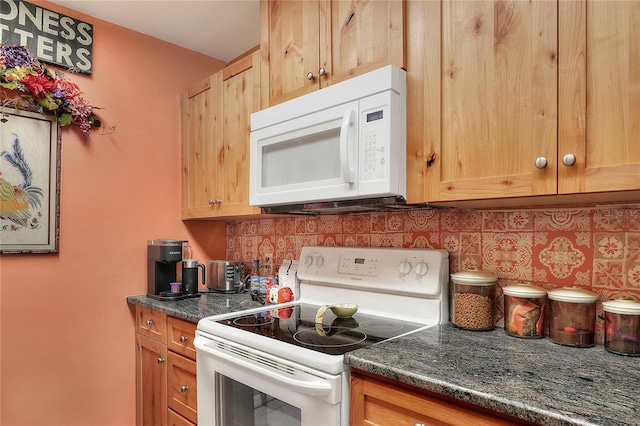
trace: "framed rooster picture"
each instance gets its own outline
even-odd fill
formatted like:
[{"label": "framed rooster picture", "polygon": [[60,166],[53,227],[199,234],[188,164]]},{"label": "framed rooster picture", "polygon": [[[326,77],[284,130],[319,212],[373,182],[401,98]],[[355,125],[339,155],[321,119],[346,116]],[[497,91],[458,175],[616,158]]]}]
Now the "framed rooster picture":
[{"label": "framed rooster picture", "polygon": [[61,143],[59,129],[56,118],[34,112],[4,108],[0,112],[0,253],[56,253],[59,249],[59,210],[60,157]]}]

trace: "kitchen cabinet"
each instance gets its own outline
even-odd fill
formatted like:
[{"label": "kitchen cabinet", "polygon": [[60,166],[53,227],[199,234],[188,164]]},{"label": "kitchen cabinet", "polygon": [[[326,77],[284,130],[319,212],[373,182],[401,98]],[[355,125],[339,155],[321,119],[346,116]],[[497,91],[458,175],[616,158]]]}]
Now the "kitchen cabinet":
[{"label": "kitchen cabinet", "polygon": [[182,144],[181,148],[182,170],[182,219],[205,218],[215,216],[215,202],[217,198],[216,187],[216,139],[217,113],[216,74],[193,85],[181,95],[181,134]]},{"label": "kitchen cabinet", "polygon": [[250,115],[258,109],[260,102],[259,51],[255,50],[230,64],[214,75],[192,86],[181,95],[182,137],[182,219],[206,219],[259,214],[261,209],[249,206],[249,155]]},{"label": "kitchen cabinet", "polygon": [[502,417],[502,415],[469,406],[450,398],[437,397],[410,389],[401,387],[367,376],[352,371],[351,380],[351,422],[352,426],[369,425],[455,425],[464,426],[473,424],[477,426],[529,424],[510,417]]},{"label": "kitchen cabinet", "polygon": [[197,393],[195,351],[193,344],[196,324],[165,315],[166,314],[136,305],[136,397],[137,403],[136,422],[137,426],[146,425],[162,426],[169,425],[187,426],[197,424]]},{"label": "kitchen cabinet", "polygon": [[275,0],[260,0],[262,69],[261,73],[262,107],[268,107],[390,64],[404,68],[404,1],[318,0],[300,2]]},{"label": "kitchen cabinet", "polygon": [[[474,207],[640,200],[640,127],[634,118],[640,114],[640,91],[634,91],[634,70],[640,62],[640,47],[637,30],[638,2],[559,1],[504,2],[503,1],[407,2],[408,140],[408,203],[428,202]],[[458,203],[466,200],[480,200],[476,203]]]},{"label": "kitchen cabinet", "polygon": [[260,51],[256,50],[224,68],[220,73],[216,81],[218,88],[217,108],[219,119],[219,123],[216,129],[218,142],[216,151],[217,163],[217,192],[219,200],[217,216],[231,216],[260,214],[260,209],[249,205],[249,182],[250,168],[249,155],[251,123],[250,119],[251,113],[258,111],[260,107]]}]

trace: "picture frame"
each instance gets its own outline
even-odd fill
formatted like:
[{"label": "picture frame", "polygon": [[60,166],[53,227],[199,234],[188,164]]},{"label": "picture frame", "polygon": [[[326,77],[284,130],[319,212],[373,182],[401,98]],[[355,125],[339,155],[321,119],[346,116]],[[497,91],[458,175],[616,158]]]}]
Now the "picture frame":
[{"label": "picture frame", "polygon": [[0,253],[59,253],[61,145],[61,133],[56,117],[35,112],[3,107],[0,113]]}]

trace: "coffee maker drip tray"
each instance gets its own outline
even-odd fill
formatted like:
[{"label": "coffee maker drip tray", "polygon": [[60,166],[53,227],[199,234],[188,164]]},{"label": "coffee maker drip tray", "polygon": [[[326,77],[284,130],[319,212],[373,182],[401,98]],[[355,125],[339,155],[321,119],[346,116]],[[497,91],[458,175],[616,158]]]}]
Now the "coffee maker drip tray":
[{"label": "coffee maker drip tray", "polygon": [[173,293],[169,291],[162,291],[157,295],[151,294],[147,294],[147,297],[157,300],[164,301],[172,301],[190,298],[200,297],[202,295],[199,293],[195,294]]}]

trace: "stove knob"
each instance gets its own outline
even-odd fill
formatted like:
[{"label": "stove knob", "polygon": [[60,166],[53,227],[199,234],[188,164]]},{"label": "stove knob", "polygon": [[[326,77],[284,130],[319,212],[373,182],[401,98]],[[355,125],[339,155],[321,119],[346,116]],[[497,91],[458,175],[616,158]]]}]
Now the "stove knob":
[{"label": "stove knob", "polygon": [[418,277],[422,277],[426,275],[429,269],[428,265],[424,262],[420,262],[416,265],[415,270],[415,272]]},{"label": "stove knob", "polygon": [[403,275],[403,276],[408,274],[411,270],[411,263],[405,260],[400,263],[398,269],[400,274]]},{"label": "stove knob", "polygon": [[321,267],[323,265],[324,261],[323,257],[321,256],[317,256],[315,260],[316,266]]},{"label": "stove knob", "polygon": [[304,260],[305,266],[311,266],[313,264],[313,260],[312,256],[307,255]]}]

